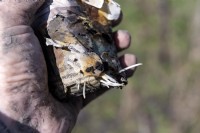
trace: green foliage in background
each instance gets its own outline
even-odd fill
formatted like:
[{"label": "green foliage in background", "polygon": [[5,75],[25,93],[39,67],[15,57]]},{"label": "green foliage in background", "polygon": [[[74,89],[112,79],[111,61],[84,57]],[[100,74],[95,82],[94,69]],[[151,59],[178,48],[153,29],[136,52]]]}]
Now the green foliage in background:
[{"label": "green foliage in background", "polygon": [[198,41],[193,41],[198,39],[198,27],[200,29],[197,22],[198,18],[197,9],[200,8],[200,0],[118,0],[123,10],[124,18],[122,22],[115,30],[120,29],[128,30],[132,36],[132,45],[126,52],[135,54],[138,58],[138,62],[143,63],[143,66],[139,67],[133,77],[129,79],[129,85],[122,90],[112,90],[107,93],[86,107],[81,113],[78,120],[77,125],[73,132],[74,133],[199,133],[200,129],[200,103],[200,93],[199,89],[200,85],[198,81],[200,78],[199,66],[200,54],[194,52],[200,50],[198,46]]}]

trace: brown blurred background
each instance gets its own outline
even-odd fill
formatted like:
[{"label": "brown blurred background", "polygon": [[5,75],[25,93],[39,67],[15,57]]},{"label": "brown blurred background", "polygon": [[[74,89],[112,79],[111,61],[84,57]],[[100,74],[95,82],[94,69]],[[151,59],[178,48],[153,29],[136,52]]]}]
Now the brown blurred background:
[{"label": "brown blurred background", "polygon": [[133,40],[133,44],[127,52],[136,54],[138,58],[138,62],[142,62],[143,66],[139,67],[133,77],[129,79],[129,84],[122,90],[112,90],[102,96],[87,106],[81,113],[73,133],[200,133],[200,0],[117,0],[121,5],[124,15],[123,22],[115,29],[126,29],[132,34]]}]

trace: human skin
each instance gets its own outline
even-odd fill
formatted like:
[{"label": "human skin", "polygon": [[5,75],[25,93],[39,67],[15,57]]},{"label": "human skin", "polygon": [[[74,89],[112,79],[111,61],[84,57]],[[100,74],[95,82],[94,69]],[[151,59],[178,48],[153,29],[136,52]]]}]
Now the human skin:
[{"label": "human skin", "polygon": [[[67,103],[62,103],[58,101],[50,94],[48,90],[46,65],[40,44],[30,25],[31,25],[34,20],[34,14],[45,1],[43,0],[34,0],[30,1],[24,0],[5,0],[0,3],[0,68],[0,133],[30,133],[34,132],[49,133],[67,133],[71,132],[76,122],[77,117],[81,109],[96,98],[108,90],[109,89],[101,89],[94,93],[87,95],[86,99],[79,97],[71,99]],[[126,48],[129,46],[131,38],[128,32],[120,30],[114,33],[114,37],[118,51]],[[135,64],[136,60],[135,55],[127,54],[119,58],[124,67]]]}]

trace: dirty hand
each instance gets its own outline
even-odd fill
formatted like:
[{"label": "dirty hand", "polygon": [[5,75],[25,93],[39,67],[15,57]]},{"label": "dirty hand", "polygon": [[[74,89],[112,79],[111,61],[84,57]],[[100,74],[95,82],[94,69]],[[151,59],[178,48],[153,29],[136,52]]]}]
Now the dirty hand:
[{"label": "dirty hand", "polygon": [[[75,124],[79,111],[86,105],[107,90],[100,90],[95,93],[87,95],[87,97],[84,101],[82,97],[72,99],[67,103],[61,103],[54,98],[48,91],[46,65],[40,44],[30,25],[31,25],[34,20],[34,15],[38,9],[44,2],[44,0],[35,0],[31,1],[23,0],[5,0],[0,2],[0,68],[0,133],[8,133],[6,132],[17,133],[41,132],[44,133],[62,133],[71,132]],[[130,35],[124,31],[119,31],[114,33],[114,38],[116,42],[116,45],[119,51],[128,47],[130,43]],[[134,55],[127,54],[119,58],[124,67],[137,63]]]}]

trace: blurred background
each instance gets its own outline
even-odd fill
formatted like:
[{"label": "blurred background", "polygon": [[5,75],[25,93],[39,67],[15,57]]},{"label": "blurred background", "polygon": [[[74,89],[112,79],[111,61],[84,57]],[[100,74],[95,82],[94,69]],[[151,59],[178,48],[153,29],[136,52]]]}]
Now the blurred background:
[{"label": "blurred background", "polygon": [[138,58],[138,62],[142,62],[143,66],[139,67],[133,77],[129,79],[129,84],[122,90],[112,90],[102,96],[87,106],[80,114],[75,128],[72,133],[200,133],[200,70],[199,72],[200,64],[200,0],[117,0],[121,5],[124,15],[123,22],[115,29],[125,29],[129,31],[133,38],[133,44],[130,49],[125,52],[134,53]]}]

